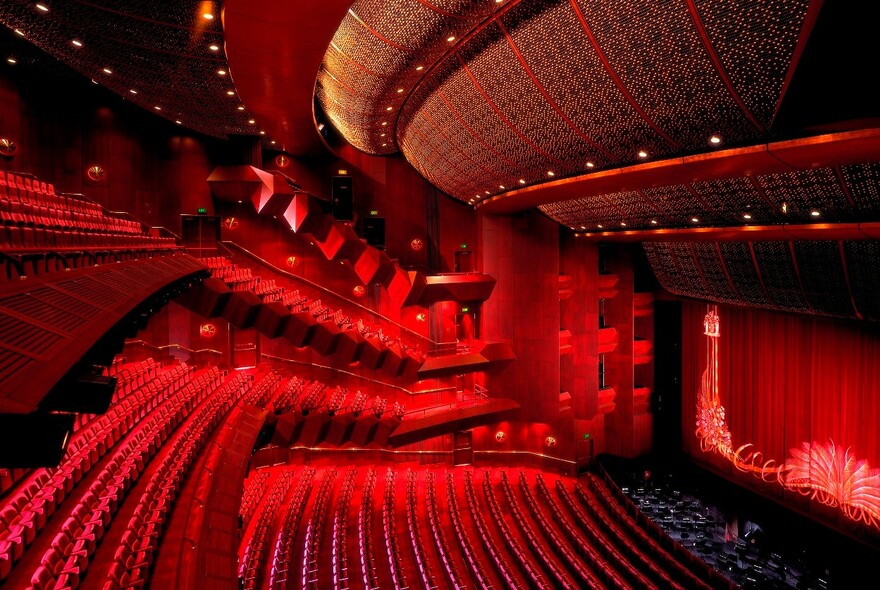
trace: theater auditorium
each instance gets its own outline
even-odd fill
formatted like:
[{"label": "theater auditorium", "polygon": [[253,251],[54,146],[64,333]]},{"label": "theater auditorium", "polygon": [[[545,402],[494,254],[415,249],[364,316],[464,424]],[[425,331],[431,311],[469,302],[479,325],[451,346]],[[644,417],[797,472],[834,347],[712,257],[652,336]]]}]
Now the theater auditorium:
[{"label": "theater auditorium", "polygon": [[0,590],[569,589],[848,589],[873,587],[880,556],[880,113],[875,81],[878,8],[823,0],[193,0],[4,0],[0,5]]}]

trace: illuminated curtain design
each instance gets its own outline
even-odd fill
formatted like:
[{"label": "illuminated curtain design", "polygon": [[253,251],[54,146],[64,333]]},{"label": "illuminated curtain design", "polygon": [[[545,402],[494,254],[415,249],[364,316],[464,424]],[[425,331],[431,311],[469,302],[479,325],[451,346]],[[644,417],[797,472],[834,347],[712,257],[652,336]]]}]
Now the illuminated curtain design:
[{"label": "illuminated curtain design", "polygon": [[[729,351],[720,353],[721,325],[717,306],[710,305],[703,319],[706,365],[699,379],[696,400],[696,438],[701,452],[716,454],[742,472],[750,473],[769,483],[799,493],[818,503],[838,509],[847,518],[880,530],[880,469],[870,466],[878,463],[877,410],[880,380],[880,336],[875,331],[776,314],[739,310],[731,312],[737,319],[729,340]],[[742,402],[745,411],[735,412],[739,435],[750,441],[736,446],[728,424],[727,412],[721,401],[722,388],[732,407]],[[696,328],[693,309],[685,313],[685,328]],[[684,386],[695,367],[683,365]],[[730,377],[719,374],[719,368],[731,373]],[[860,455],[863,449],[876,456]],[[780,463],[774,457],[786,456]]]}]

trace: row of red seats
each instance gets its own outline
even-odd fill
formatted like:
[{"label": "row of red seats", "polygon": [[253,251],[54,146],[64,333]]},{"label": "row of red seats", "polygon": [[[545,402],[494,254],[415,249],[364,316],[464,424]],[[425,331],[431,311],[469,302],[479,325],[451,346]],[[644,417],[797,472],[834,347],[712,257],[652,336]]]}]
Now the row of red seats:
[{"label": "row of red seats", "polygon": [[[452,472],[447,472],[446,479],[447,511],[464,557],[473,577],[480,588],[491,588],[492,585],[486,572],[487,568],[480,559],[467,533],[461,518],[456,493],[454,478]],[[515,585],[509,587],[519,587]]]},{"label": "row of red seats", "polygon": [[[579,580],[582,587],[593,588],[599,588],[606,584],[613,587],[625,587],[627,583],[606,563],[594,562],[588,567],[587,562],[583,560],[557,532],[544,515],[532,494],[524,473],[520,471],[519,488],[524,500],[526,507],[534,522],[538,523],[541,536],[549,541],[552,552],[572,571]],[[501,472],[501,484],[509,502],[518,503],[508,476],[507,470]],[[489,473],[485,471],[485,478],[488,482]],[[651,590],[652,586],[644,586],[645,590]]]},{"label": "row of red seats", "polygon": [[181,486],[202,447],[232,406],[245,396],[251,385],[251,375],[238,372],[232,379],[215,381],[217,387],[212,391],[202,387],[200,398],[204,400],[184,427],[174,435],[174,439],[162,448],[162,459],[152,476],[135,509],[134,514],[127,524],[125,533],[129,542],[120,544],[115,553],[103,590],[116,590],[147,582],[149,571],[167,520]]},{"label": "row of red seats", "polygon": [[[116,377],[117,381],[110,403],[111,409],[125,398],[143,385],[147,381],[155,377],[158,365],[151,357],[139,362],[117,367],[113,370],[112,375]],[[92,421],[100,418],[100,415],[92,414],[77,414],[74,424],[74,434]],[[106,374],[111,375],[109,369]]]},{"label": "row of red seats", "polygon": [[441,526],[435,493],[435,477],[433,472],[428,472],[426,476],[427,484],[425,490],[425,504],[431,532],[437,552],[443,564],[446,577],[452,587],[459,588],[465,587],[465,576],[457,568],[453,560],[449,542],[444,532],[446,527]]},{"label": "row of red seats", "polygon": [[313,504],[311,516],[306,527],[304,544],[302,556],[301,588],[317,589],[321,587],[321,581],[319,574],[321,534],[324,527],[327,512],[337,473],[336,468],[330,468],[324,472],[315,501]]},{"label": "row of red seats", "polygon": [[[546,588],[550,587],[537,566],[533,563],[531,558],[527,552],[516,539],[502,510],[492,490],[484,488],[490,514],[497,525],[504,543],[525,575],[528,586],[534,588]],[[493,561],[493,565],[506,584],[515,587],[523,587],[524,583],[515,578],[516,574],[512,570],[516,567],[507,561],[498,547],[483,516],[483,512],[477,501],[473,485],[473,475],[472,471],[465,471],[465,494],[471,514],[476,524],[484,547]]]},{"label": "row of red seats", "polygon": [[416,475],[411,469],[407,469],[406,476],[406,507],[407,523],[411,544],[421,578],[423,587],[427,589],[432,589],[438,587],[433,570],[428,559],[419,524],[418,508],[419,502],[417,495],[417,486]]},{"label": "row of red seats", "polygon": [[354,491],[358,469],[352,466],[348,471],[342,485],[334,514],[331,545],[331,561],[333,590],[346,590],[350,588],[349,576],[347,527],[351,499]]},{"label": "row of red seats", "polygon": [[270,567],[269,586],[270,590],[282,590],[288,588],[288,581],[292,579],[290,569],[294,551],[294,535],[299,528],[312,487],[313,480],[316,470],[312,467],[306,467],[299,477],[297,484],[291,497],[286,503],[287,505],[273,548],[272,562]]},{"label": "row of red seats", "polygon": [[249,536],[247,543],[239,559],[239,577],[240,585],[243,590],[253,590],[258,586],[261,567],[264,563],[267,546],[267,540],[273,527],[278,508],[288,493],[293,473],[285,471],[277,477],[267,497],[263,502],[259,518],[253,531]]},{"label": "row of red seats", "polygon": [[176,239],[169,237],[158,237],[147,234],[99,233],[90,233],[75,229],[71,230],[50,229],[39,227],[3,226],[0,230],[0,249],[16,251],[20,250],[89,249],[177,249]]},{"label": "row of red seats", "polygon": [[269,471],[255,471],[247,482],[243,493],[239,511],[240,522],[242,530],[247,527],[255,511],[265,492],[270,476]]},{"label": "row of red seats", "polygon": [[370,468],[363,484],[362,498],[358,513],[358,545],[362,576],[365,588],[372,590],[380,587],[378,575],[374,563],[374,554],[372,549],[373,527],[373,495],[378,474],[374,468]]},{"label": "row of red seats", "polygon": [[395,509],[396,505],[395,490],[396,472],[389,467],[386,472],[384,497],[382,515],[384,539],[393,584],[395,588],[408,588],[405,569],[402,563],[401,551],[397,543],[398,536],[396,528]]},{"label": "row of red seats", "polygon": [[[18,561],[45,525],[48,518],[58,510],[64,500],[90,470],[137,422],[152,404],[162,398],[144,390],[136,396],[129,395],[118,405],[113,407],[103,416],[75,435],[68,445],[66,453],[59,467],[51,471],[47,469],[36,470],[32,481],[23,486],[8,502],[0,514],[4,525],[0,538],[0,574],[9,575],[14,563]],[[164,382],[173,387],[177,375],[173,374]]]},{"label": "row of red seats", "polygon": [[23,202],[5,199],[0,194],[0,223],[7,225],[15,225],[25,227],[41,227],[46,229],[69,230],[79,230],[90,233],[102,233],[143,234],[144,230],[140,223],[115,217],[69,210],[60,205],[54,206],[36,202]]},{"label": "row of red seats", "polygon": [[[667,586],[672,590],[683,590],[681,586],[670,580],[666,574],[651,561],[644,566],[651,578],[647,578],[630,560],[626,559],[614,545],[606,540],[588,517],[571,511],[565,513],[552,496],[540,472],[536,476],[536,486],[541,500],[551,511],[551,518],[574,546],[579,555],[590,563],[600,567],[604,563],[606,568],[596,570],[607,576],[618,572],[626,578],[626,584],[646,588],[651,588],[657,585]],[[559,495],[570,502],[570,497],[561,480],[557,480],[557,490]]]},{"label": "row of red seats", "polygon": [[49,588],[76,588],[86,573],[89,563],[124,499],[152,459],[173,431],[187,416],[199,399],[207,394],[204,389],[200,389],[201,383],[190,382],[156,408],[124,441],[103,468],[62,525],[62,532],[67,539],[56,536],[55,544],[42,555],[41,564],[33,573],[31,581],[34,590]]}]

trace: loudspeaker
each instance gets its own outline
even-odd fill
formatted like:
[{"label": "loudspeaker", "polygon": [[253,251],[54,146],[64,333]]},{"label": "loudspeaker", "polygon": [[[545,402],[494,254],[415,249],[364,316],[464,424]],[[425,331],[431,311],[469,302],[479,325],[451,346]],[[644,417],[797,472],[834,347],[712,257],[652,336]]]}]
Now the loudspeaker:
[{"label": "loudspeaker", "polygon": [[331,197],[333,208],[332,212],[334,217],[339,220],[353,220],[353,185],[351,176],[333,176],[332,183]]},{"label": "loudspeaker", "polygon": [[41,403],[41,409],[64,412],[92,414],[104,414],[109,408],[117,383],[117,377],[94,374],[83,374],[75,379],[63,382],[46,396]]},{"label": "loudspeaker", "polygon": [[385,217],[367,217],[363,219],[363,236],[367,244],[382,249],[385,245]]},{"label": "loudspeaker", "polygon": [[65,454],[69,437],[72,432],[75,418],[75,414],[32,413],[30,414],[0,414],[0,468],[11,468],[57,467]]}]

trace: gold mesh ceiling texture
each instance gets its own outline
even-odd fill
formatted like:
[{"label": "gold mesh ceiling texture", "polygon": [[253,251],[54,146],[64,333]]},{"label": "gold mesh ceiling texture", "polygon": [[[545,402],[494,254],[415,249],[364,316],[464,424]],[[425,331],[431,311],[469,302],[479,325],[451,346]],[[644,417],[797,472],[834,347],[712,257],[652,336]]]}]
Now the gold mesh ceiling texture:
[{"label": "gold mesh ceiling texture", "polygon": [[[215,137],[224,138],[234,134],[258,134],[248,114],[241,106],[225,58],[219,2],[192,0],[157,2],[149,0],[47,0],[43,2],[24,0],[3,0],[0,21],[19,38],[30,43],[88,78],[147,110],[190,129]],[[63,90],[59,88],[59,99],[63,99]],[[205,18],[206,12],[214,18]]]},{"label": "gold mesh ceiling texture", "polygon": [[766,140],[796,60],[798,44],[808,35],[809,0],[748,1],[712,0],[637,2],[617,0],[590,3],[582,0],[437,2],[422,0],[360,0],[354,3],[326,54],[315,90],[319,103],[337,130],[355,147],[372,154],[388,154],[398,149],[426,179],[454,198],[474,204],[506,191],[552,180],[657,159],[712,150],[709,137],[719,135],[724,146],[747,145]]}]

